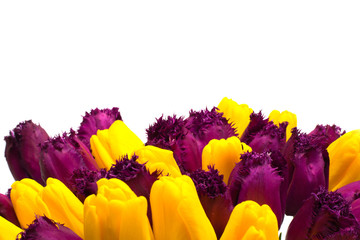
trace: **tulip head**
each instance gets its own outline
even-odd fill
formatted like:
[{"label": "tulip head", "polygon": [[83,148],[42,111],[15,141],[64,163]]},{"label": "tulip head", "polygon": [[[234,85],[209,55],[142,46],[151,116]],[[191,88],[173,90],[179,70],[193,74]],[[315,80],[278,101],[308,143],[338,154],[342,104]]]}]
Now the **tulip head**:
[{"label": "tulip head", "polygon": [[282,187],[282,184],[284,180],[277,169],[272,166],[272,160],[269,153],[258,153],[253,152],[249,153],[246,153],[241,156],[242,160],[234,168],[229,179],[229,187],[234,206],[244,201],[249,200],[255,201],[259,204],[265,204],[269,205],[276,216],[280,227],[284,217],[284,204],[286,193]]},{"label": "tulip head", "polygon": [[230,240],[235,239],[252,240],[256,239],[267,240],[273,240],[278,239],[277,232],[278,234],[278,225],[276,217],[269,206],[265,204],[260,206],[259,204],[253,201],[248,200],[240,203],[236,205],[231,215],[228,223],[220,240]]},{"label": "tulip head", "polygon": [[333,191],[347,184],[360,180],[360,175],[358,174],[358,170],[360,167],[360,130],[354,130],[346,133],[330,144],[327,150],[329,152],[330,164],[329,189]]},{"label": "tulip head", "polygon": [[97,108],[91,111],[90,113],[86,112],[82,122],[78,130],[77,134],[80,140],[83,141],[86,146],[90,149],[90,140],[91,136],[96,134],[98,129],[99,130],[108,129],[114,121],[118,120],[122,120],[120,113],[118,108],[115,107],[111,109],[101,109],[101,110]]},{"label": "tulip head", "polygon": [[20,180],[24,178],[31,178],[35,180],[41,184],[45,184],[41,177],[39,162],[40,155],[41,151],[39,145],[46,141],[49,137],[45,130],[39,125],[34,124],[31,120],[20,123],[14,130],[10,132],[10,135],[5,137],[6,144],[5,151],[5,157],[11,172],[15,180]]},{"label": "tulip head", "polygon": [[150,195],[150,200],[152,212],[154,236],[156,240],[187,239],[217,239],[215,232],[199,200],[195,186],[190,177],[185,175],[176,178],[169,176],[163,176],[153,184]]},{"label": "tulip head", "polygon": [[286,110],[280,113],[278,110],[273,110],[269,115],[269,121],[272,121],[275,125],[280,126],[280,123],[286,122],[288,123],[286,129],[286,139],[287,141],[290,137],[292,133],[292,129],[296,127],[297,125],[297,118],[295,114],[290,112]]},{"label": "tulip head", "polygon": [[[360,226],[354,217],[351,211],[349,202],[344,199],[340,193],[334,192],[329,192],[323,188],[319,192],[311,194],[311,197],[306,200],[294,217],[288,228],[286,239],[289,240],[318,239],[339,239],[338,236],[349,236],[349,232],[357,235],[355,239],[359,239]],[[345,239],[353,239],[351,238],[342,238]]]},{"label": "tulip head", "polygon": [[215,139],[211,140],[204,148],[202,154],[202,170],[208,170],[208,166],[214,166],[214,168],[218,170],[220,174],[224,176],[224,182],[227,183],[231,172],[237,163],[241,160],[240,157],[241,154],[252,151],[251,147],[250,147],[244,143],[241,143],[238,137],[234,136],[226,139],[219,139],[221,140]]},{"label": "tulip head", "polygon": [[98,186],[98,191],[97,195],[92,195],[86,198],[84,205],[84,225],[85,239],[90,240],[101,240],[124,239],[153,239],[153,234],[147,216],[147,201],[143,196],[137,197],[127,184],[118,179],[101,179],[97,182]]},{"label": "tulip head", "polygon": [[240,137],[243,133],[244,131],[247,127],[250,121],[250,116],[253,111],[252,109],[247,106],[249,105],[243,104],[239,104],[231,99],[226,98],[228,97],[224,97],[219,104],[217,108],[218,108],[218,112],[224,113],[223,114],[223,116],[233,125],[236,130],[236,134]]},{"label": "tulip head", "polygon": [[233,208],[232,201],[228,189],[226,185],[223,181],[223,175],[219,175],[219,171],[213,168],[214,167],[209,167],[208,171],[201,170],[197,170],[190,174],[190,176],[194,183],[201,203],[204,209],[206,214],[215,230],[218,239],[222,234],[227,223]]},{"label": "tulip head", "polygon": [[57,223],[45,216],[41,216],[43,217],[37,217],[28,227],[25,231],[21,233],[18,239],[21,240],[44,240],[53,239],[74,240],[83,240],[71,230],[63,225],[59,223]]}]

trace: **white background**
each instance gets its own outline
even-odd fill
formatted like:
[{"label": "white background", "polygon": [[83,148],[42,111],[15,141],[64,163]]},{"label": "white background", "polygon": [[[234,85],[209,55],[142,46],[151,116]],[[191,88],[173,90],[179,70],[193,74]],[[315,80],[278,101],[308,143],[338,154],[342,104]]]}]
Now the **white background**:
[{"label": "white background", "polygon": [[[7,135],[19,122],[30,119],[40,124],[52,137],[71,128],[77,129],[85,112],[93,108],[118,107],[125,122],[144,142],[146,137],[145,130],[160,115],[186,115],[191,108],[197,110],[214,107],[226,96],[240,103],[246,103],[256,111],[262,110],[266,115],[273,109],[292,111],[297,114],[299,128],[306,132],[314,128],[316,124],[336,124],[348,131],[360,128],[359,93],[357,82],[360,78],[360,5],[355,1],[216,1],[73,1],[0,1],[0,107],[0,137]],[[2,153],[0,157],[1,181],[1,192],[5,193],[13,181]],[[5,149],[5,144],[1,139],[0,149]]]}]

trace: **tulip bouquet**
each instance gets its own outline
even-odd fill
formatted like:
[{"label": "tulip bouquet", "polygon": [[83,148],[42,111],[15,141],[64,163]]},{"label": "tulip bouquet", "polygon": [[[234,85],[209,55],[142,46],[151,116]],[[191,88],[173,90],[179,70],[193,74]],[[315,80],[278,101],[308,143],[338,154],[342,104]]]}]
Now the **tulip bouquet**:
[{"label": "tulip bouquet", "polygon": [[147,137],[145,144],[123,122],[118,108],[95,110],[85,114],[79,128],[51,138],[42,127],[30,121],[22,122],[6,136],[5,157],[15,180],[8,192],[0,195],[0,239],[89,239],[153,239],[157,240],[180,239],[250,239],[279,239],[279,231],[285,215],[294,216],[286,234],[286,240],[325,239],[360,239],[360,130],[346,132],[334,125],[318,125],[309,133],[303,133],[297,126],[296,115],[287,111],[281,112],[274,110],[266,118],[261,111],[257,113],[244,104],[239,104],[225,97],[216,108],[195,111],[191,110],[188,117],[162,116],[146,129]]}]

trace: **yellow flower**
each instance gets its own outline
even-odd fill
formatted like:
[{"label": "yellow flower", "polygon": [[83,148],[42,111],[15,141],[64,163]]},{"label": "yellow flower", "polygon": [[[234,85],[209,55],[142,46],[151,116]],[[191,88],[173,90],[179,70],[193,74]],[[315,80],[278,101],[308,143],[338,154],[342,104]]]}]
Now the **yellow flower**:
[{"label": "yellow flower", "polygon": [[44,215],[55,221],[63,224],[72,230],[81,237],[83,237],[83,205],[77,197],[59,180],[52,178],[48,178],[46,187],[43,187],[34,180],[25,178],[12,184],[12,188],[10,196],[16,214],[22,228],[25,228],[35,220],[37,214],[39,217]]},{"label": "yellow flower", "polygon": [[214,168],[218,170],[220,174],[224,174],[224,182],[227,184],[231,172],[235,166],[240,160],[240,155],[246,152],[250,152],[253,150],[249,146],[244,143],[240,142],[239,138],[234,136],[226,139],[219,139],[221,140],[214,139],[209,142],[204,148],[202,154],[202,170],[208,170],[208,166],[214,165]]},{"label": "yellow flower", "polygon": [[327,150],[329,154],[330,163],[329,170],[329,190],[334,191],[343,186],[356,181],[360,180],[360,176],[359,172],[360,166],[360,129],[354,130],[343,135],[339,138],[330,144]]},{"label": "yellow flower", "polygon": [[217,239],[215,232],[209,220],[206,215],[198,197],[196,189],[193,182],[190,177],[184,175],[177,178],[164,176],[154,183],[150,194],[150,202],[152,211],[153,227],[155,239],[160,240],[182,239],[186,240],[205,239],[209,240],[213,239]]},{"label": "yellow flower", "polygon": [[120,120],[116,120],[110,127],[109,129],[99,130],[97,131],[97,135],[93,135],[90,139],[90,143],[92,152],[99,167],[102,168],[110,169],[111,165],[115,163],[116,160],[118,160],[125,155],[131,156],[137,149],[144,146],[143,142]]},{"label": "yellow flower", "polygon": [[16,237],[21,231],[22,233],[22,229],[18,227],[9,221],[4,218],[0,216],[0,240],[3,240],[16,239]]},{"label": "yellow flower", "polygon": [[297,126],[297,118],[295,114],[288,111],[284,111],[280,113],[278,110],[273,110],[269,115],[269,121],[273,121],[274,124],[278,126],[279,126],[279,124],[284,122],[288,122],[288,124],[286,130],[286,140],[288,140],[290,138],[292,129]]},{"label": "yellow flower", "polygon": [[222,236],[221,236],[220,240],[231,240],[235,239],[250,240],[278,240],[278,226],[277,219],[275,215],[269,206],[265,204],[261,206],[255,202],[248,200],[250,201],[245,201],[239,204],[234,208],[227,225]]},{"label": "yellow flower", "polygon": [[169,150],[159,148],[154,146],[149,145],[141,148],[135,151],[135,153],[138,157],[137,161],[142,164],[146,164],[145,165],[151,174],[153,172],[157,170],[159,170],[163,172],[160,174],[164,176],[169,174],[170,175],[174,177],[182,176],[179,168],[173,156],[173,152]]},{"label": "yellow flower", "polygon": [[100,179],[97,183],[98,187],[98,191],[97,195],[92,195],[86,198],[84,205],[84,224],[85,240],[103,240],[126,239],[137,239],[148,240],[153,239],[153,234],[147,215],[147,201],[144,196],[137,197],[127,184],[118,179]]},{"label": "yellow flower", "polygon": [[247,127],[250,121],[250,116],[253,111],[252,109],[247,106],[249,105],[243,104],[239,104],[231,99],[226,98],[228,97],[224,97],[221,101],[218,106],[218,111],[223,113],[224,117],[229,120],[229,122],[233,124],[236,129],[236,135],[237,133],[240,138],[244,131]]}]

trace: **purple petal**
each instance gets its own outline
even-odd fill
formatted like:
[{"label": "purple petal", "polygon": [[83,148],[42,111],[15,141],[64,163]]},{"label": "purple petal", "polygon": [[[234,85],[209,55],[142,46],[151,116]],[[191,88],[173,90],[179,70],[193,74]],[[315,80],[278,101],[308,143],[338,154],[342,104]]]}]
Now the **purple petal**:
[{"label": "purple petal", "polygon": [[10,199],[7,195],[0,194],[0,216],[1,216],[14,224],[19,227],[20,227],[17,216],[16,216],[12,203]]}]

